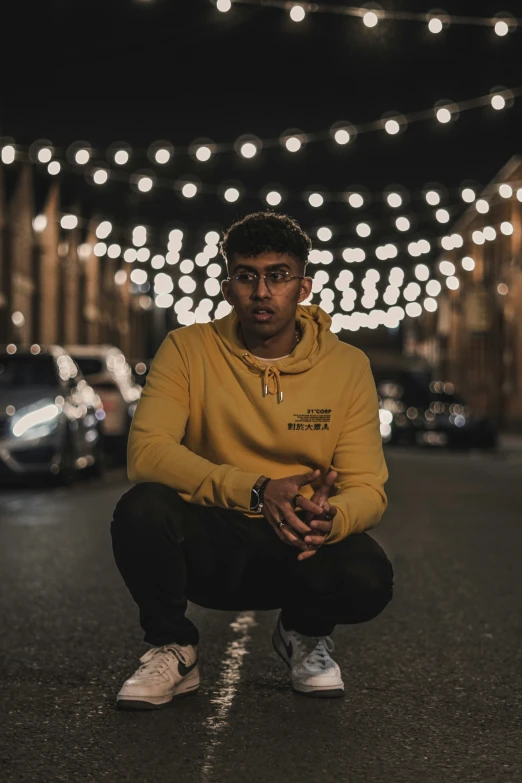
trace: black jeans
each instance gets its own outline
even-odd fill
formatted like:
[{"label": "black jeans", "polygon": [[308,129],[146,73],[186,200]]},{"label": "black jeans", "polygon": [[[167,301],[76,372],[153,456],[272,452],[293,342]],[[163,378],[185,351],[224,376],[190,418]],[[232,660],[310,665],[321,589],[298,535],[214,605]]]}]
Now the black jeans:
[{"label": "black jeans", "polygon": [[111,528],[114,556],[121,574],[138,608],[145,641],[156,646],[174,642],[184,645],[199,643],[198,628],[185,616],[188,600],[202,607],[225,610],[264,610],[281,608],[284,627],[309,636],[328,636],[337,624],[361,623],[376,617],[391,600],[393,588],[393,568],[381,547],[367,533],[353,534],[339,543],[323,546],[312,558],[297,561],[298,550],[281,541],[265,519],[251,519],[236,511],[186,503],[174,489],[158,483],[142,483],[132,487],[117,503]]}]

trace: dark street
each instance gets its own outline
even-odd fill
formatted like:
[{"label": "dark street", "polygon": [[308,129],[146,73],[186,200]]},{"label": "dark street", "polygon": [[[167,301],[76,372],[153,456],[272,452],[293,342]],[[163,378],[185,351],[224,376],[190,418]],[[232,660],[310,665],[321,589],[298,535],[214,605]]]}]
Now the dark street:
[{"label": "dark street", "polygon": [[166,711],[125,714],[115,710],[116,693],[145,650],[136,611],[112,559],[109,526],[113,505],[128,486],[123,471],[113,470],[104,481],[82,481],[74,489],[4,488],[0,494],[0,561],[2,748],[0,778],[6,783],[73,781],[230,781],[319,781],[452,781],[519,781],[521,773],[520,740],[522,637],[520,559],[522,532],[520,521],[522,451],[482,456],[388,451],[390,509],[373,533],[393,561],[396,583],[394,600],[381,616],[369,624],[336,629],[334,656],[342,668],[346,685],[344,700],[309,700],[290,692],[288,671],[272,650],[271,635],[277,612],[218,613],[191,606],[190,613],[201,629],[202,687],[197,695],[175,701]]}]

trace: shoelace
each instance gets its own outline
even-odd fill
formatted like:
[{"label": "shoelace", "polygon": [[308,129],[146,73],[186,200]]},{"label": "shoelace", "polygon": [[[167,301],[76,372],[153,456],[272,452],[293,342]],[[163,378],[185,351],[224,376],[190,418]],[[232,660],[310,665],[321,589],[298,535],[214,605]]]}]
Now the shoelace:
[{"label": "shoelace", "polygon": [[[311,666],[319,666],[324,669],[327,664],[329,655],[334,649],[334,644],[331,638],[327,636],[323,637],[308,637],[293,631],[287,633],[290,633],[297,649],[299,661]],[[313,643],[313,649],[310,648]]]},{"label": "shoelace", "polygon": [[182,663],[187,663],[179,650],[177,646],[169,645],[152,648],[145,653],[140,659],[142,663],[135,675],[137,677],[160,675],[172,662],[172,656]]}]

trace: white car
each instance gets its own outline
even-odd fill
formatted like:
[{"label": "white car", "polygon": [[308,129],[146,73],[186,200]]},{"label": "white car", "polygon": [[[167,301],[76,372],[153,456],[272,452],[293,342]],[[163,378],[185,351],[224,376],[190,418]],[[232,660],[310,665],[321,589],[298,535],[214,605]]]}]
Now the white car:
[{"label": "white car", "polygon": [[87,381],[101,398],[105,412],[104,429],[105,440],[107,448],[121,458],[125,458],[127,441],[131,423],[142,389],[135,381],[131,368],[120,349],[112,345],[69,345],[67,350],[79,367]]}]

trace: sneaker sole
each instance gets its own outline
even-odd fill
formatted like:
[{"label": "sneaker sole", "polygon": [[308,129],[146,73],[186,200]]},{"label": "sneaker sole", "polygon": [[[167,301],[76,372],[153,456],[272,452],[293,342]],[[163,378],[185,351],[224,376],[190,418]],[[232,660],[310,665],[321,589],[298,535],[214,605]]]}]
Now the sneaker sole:
[{"label": "sneaker sole", "polygon": [[[299,688],[292,684],[292,690],[296,693],[303,696],[315,698],[338,698],[344,696],[344,687],[342,688],[335,686],[319,688],[312,686],[303,685]],[[280,638],[277,628],[273,635],[272,640],[274,650],[291,670],[291,665],[286,654],[286,651],[279,649],[278,642]]]},{"label": "sneaker sole", "polygon": [[146,699],[135,699],[127,697],[117,697],[117,708],[125,710],[150,710],[161,709],[169,706],[174,699],[195,694],[200,686],[200,680],[199,669],[196,668],[174,688],[173,692],[167,696],[153,697]]}]

